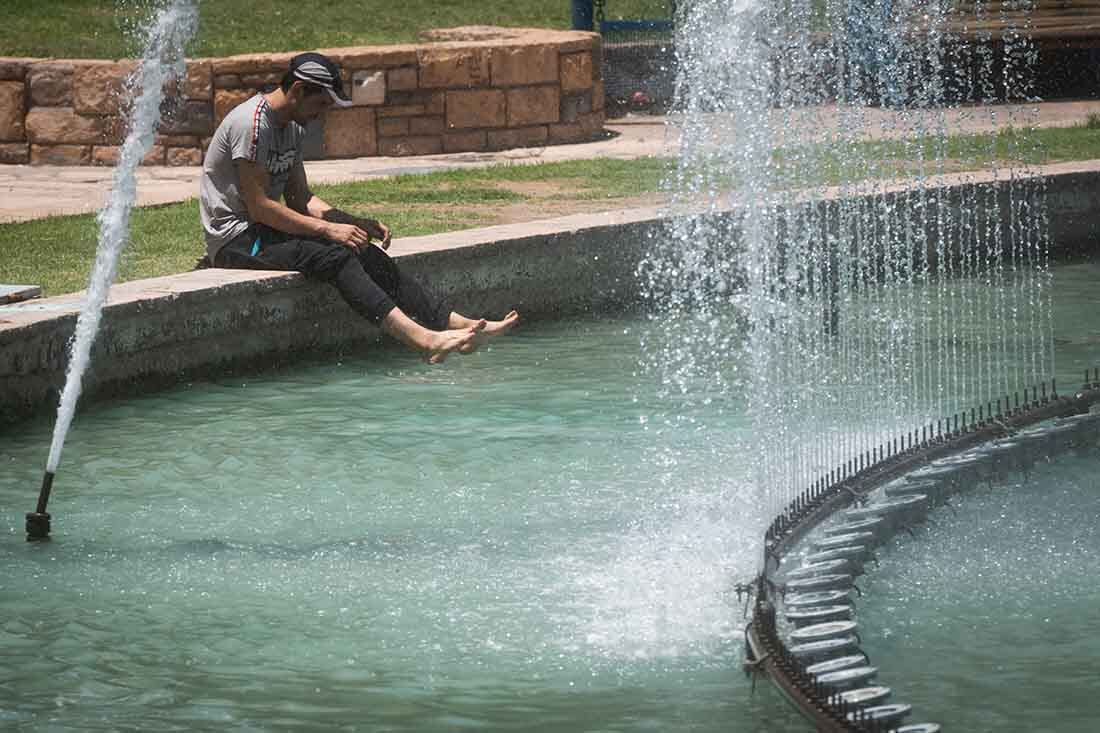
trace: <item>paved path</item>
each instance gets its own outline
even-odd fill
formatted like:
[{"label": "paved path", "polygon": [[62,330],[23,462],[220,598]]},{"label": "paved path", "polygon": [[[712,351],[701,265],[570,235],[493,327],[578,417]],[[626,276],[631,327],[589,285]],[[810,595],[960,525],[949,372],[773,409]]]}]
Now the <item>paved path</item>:
[{"label": "paved path", "polygon": [[[588,143],[530,148],[491,153],[466,153],[413,157],[378,157],[307,162],[310,180],[319,183],[358,180],[402,174],[487,166],[500,163],[525,164],[596,158],[630,159],[647,156],[676,154],[680,135],[676,116],[662,117],[629,117],[610,121],[604,126],[613,134],[608,139]],[[99,210],[109,193],[113,172],[112,168],[44,166],[40,167],[0,165],[0,222],[20,221],[60,214],[84,213]],[[1021,107],[1007,106],[995,108],[996,113],[969,108],[949,112],[948,129],[954,132],[983,132],[1005,124],[1028,124],[1040,127],[1068,126],[1084,122],[1090,114],[1100,114],[1100,101],[1056,102]],[[200,167],[142,167],[138,175],[138,205],[178,202],[197,195]],[[891,126],[892,113],[871,109],[864,112],[863,126],[869,137],[896,137],[900,132]],[[836,115],[827,107],[812,112],[823,123],[816,129],[828,129]]]}]

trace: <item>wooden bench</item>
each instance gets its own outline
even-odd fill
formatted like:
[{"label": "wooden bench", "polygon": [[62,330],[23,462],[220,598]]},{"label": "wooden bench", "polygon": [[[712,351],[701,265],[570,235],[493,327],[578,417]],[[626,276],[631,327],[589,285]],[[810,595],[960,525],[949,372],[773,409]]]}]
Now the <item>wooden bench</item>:
[{"label": "wooden bench", "polygon": [[970,37],[1003,40],[1007,34],[1018,34],[1034,41],[1040,49],[1091,48],[1100,47],[1100,0],[1035,0],[1031,11],[1019,9],[1020,0],[990,0],[980,3],[964,0],[960,0],[951,14],[947,26],[948,33]]}]

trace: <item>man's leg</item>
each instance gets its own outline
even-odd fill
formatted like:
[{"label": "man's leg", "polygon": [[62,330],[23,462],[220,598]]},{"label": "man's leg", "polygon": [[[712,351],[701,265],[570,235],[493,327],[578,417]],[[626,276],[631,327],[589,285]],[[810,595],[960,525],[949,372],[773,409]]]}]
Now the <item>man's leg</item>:
[{"label": "man's leg", "polygon": [[440,330],[448,328],[450,308],[438,299],[432,297],[415,279],[408,275],[380,248],[372,244],[361,247],[358,257],[363,269],[394,301],[397,306],[414,320],[430,328]]},{"label": "man's leg", "polygon": [[474,322],[461,328],[448,329],[445,322],[441,328],[429,328],[417,323],[401,312],[390,295],[368,276],[352,250],[337,244],[312,240],[291,238],[265,229],[259,248],[249,237],[238,238],[219,250],[216,260],[217,266],[244,269],[269,269],[298,271],[311,278],[330,283],[336,287],[345,301],[358,313],[401,342],[422,353],[429,362],[439,363],[451,352],[468,346],[485,322]]},{"label": "man's leg", "polygon": [[473,342],[462,349],[464,354],[473,351],[488,338],[509,331],[519,320],[517,311],[510,311],[503,319],[495,321],[469,318],[453,310],[444,302],[429,295],[417,280],[406,274],[395,261],[377,246],[369,245],[360,249],[359,259],[368,275],[384,289],[394,300],[397,306],[414,320],[437,330],[471,328],[478,324],[483,324]]}]

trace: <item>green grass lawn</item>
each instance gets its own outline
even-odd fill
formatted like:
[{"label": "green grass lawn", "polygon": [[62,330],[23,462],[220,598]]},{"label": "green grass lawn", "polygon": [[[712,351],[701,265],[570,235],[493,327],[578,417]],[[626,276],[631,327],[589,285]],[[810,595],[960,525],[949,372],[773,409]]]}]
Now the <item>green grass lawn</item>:
[{"label": "green grass lawn", "polygon": [[[190,57],[221,56],[252,52],[304,50],[318,48],[415,42],[420,31],[463,25],[492,25],[568,29],[571,24],[570,0],[476,0],[405,0],[396,3],[377,0],[328,0],[314,3],[297,0],[198,0],[199,30],[187,53]],[[0,1],[0,55],[41,57],[114,59],[139,55],[140,44],[135,31],[157,4],[145,0],[4,0]],[[663,14],[664,0],[615,0],[608,4],[607,17],[650,17]]]},{"label": "green grass lawn", "polygon": [[[648,158],[632,161],[603,159],[536,165],[506,165],[474,170],[443,172],[316,187],[317,194],[336,207],[382,219],[400,237],[437,233],[492,224],[500,207],[512,204],[554,202],[604,201],[609,209],[624,206],[634,197],[659,192],[676,165],[672,159]],[[827,147],[812,150],[814,177],[799,176],[804,185],[827,184],[869,174],[888,177],[911,170],[914,158],[946,158],[945,171],[981,169],[1001,160],[1038,164],[1075,160],[1100,159],[1100,123],[1100,119],[1090,126],[1017,132],[898,142],[863,143],[851,156],[838,156]],[[31,222],[0,225],[0,282],[42,285],[47,295],[84,289],[95,251],[97,231],[94,215],[54,217]],[[196,200],[134,210],[130,240],[120,263],[120,281],[188,271],[203,251]],[[735,184],[734,174],[722,171],[711,177],[719,188]],[[777,151],[775,161],[780,170],[792,156]],[[858,171],[844,161],[855,159],[863,166]]]}]

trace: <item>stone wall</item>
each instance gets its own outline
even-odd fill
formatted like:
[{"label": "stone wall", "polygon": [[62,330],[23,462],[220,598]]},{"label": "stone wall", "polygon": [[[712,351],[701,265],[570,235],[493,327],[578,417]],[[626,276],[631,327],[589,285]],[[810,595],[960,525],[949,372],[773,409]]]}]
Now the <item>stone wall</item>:
[{"label": "stone wall", "polygon": [[[311,146],[312,157],[398,156],[501,149],[590,140],[600,134],[604,119],[599,36],[594,33],[472,27],[429,32],[427,42],[419,44],[320,50],[339,63],[355,107],[331,110]],[[136,66],[134,61],[94,61],[0,57],[0,164],[111,165],[116,162],[125,133],[126,79]],[[166,84],[165,115],[146,163],[156,165],[199,165],[209,137],[228,112],[266,85],[279,82],[294,52],[188,60],[186,78]]]}]

